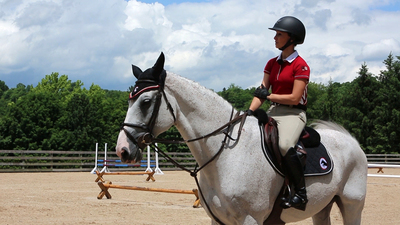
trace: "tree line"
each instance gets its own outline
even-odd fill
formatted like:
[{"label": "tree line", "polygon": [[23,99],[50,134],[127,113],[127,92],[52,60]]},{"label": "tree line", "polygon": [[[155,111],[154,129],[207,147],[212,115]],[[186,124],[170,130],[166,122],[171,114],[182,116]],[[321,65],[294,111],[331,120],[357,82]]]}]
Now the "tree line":
[{"label": "tree line", "polygon": [[16,150],[64,150],[79,151],[94,150],[95,143],[115,143],[117,138],[119,127],[126,113],[128,96],[127,92],[103,90],[97,85],[91,85],[89,89],[84,88],[81,81],[72,82],[67,75],[60,75],[56,72],[50,75],[46,75],[37,86],[19,84],[14,88],[8,89],[4,82],[0,81],[0,149]]},{"label": "tree line", "polygon": [[[120,125],[124,120],[128,104],[128,94],[132,87],[128,87],[126,91],[106,90],[97,85],[92,84],[89,89],[84,88],[82,81],[70,81],[67,75],[51,74],[45,76],[37,86],[20,84],[14,88],[10,88],[0,79],[0,149],[16,150],[54,150],[93,151],[95,143],[106,143],[115,147]],[[340,83],[331,81],[327,84],[310,82],[308,86],[308,106],[307,115],[309,123],[319,119],[333,121],[345,127],[359,142],[365,153],[400,153],[400,104],[397,100],[400,96],[400,57],[391,54],[383,62],[386,68],[376,75],[369,72],[366,64],[361,65],[356,78],[352,82]],[[247,110],[251,102],[255,88],[244,89],[234,84],[217,93],[233,105],[238,110]],[[187,145],[160,145],[163,150],[176,152],[188,151]],[[167,132],[161,135],[165,138],[180,138],[176,128],[172,128]],[[262,107],[266,111],[270,105],[267,101]]]}]

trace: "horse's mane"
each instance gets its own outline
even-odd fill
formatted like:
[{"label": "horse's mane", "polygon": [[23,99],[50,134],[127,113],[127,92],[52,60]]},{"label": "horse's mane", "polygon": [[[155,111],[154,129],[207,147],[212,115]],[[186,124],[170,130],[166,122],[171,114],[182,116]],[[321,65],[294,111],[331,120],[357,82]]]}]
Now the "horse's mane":
[{"label": "horse's mane", "polygon": [[[169,87],[175,86],[175,88],[192,90],[192,92],[199,92],[203,94],[200,96],[195,96],[197,97],[204,97],[204,99],[208,99],[212,97],[213,101],[217,101],[219,105],[224,104],[230,108],[232,108],[232,105],[214,91],[205,87],[194,81],[176,74],[168,71],[167,76],[167,80],[168,85],[166,85],[167,89]],[[171,78],[172,82],[168,82],[168,78]],[[186,96],[189,98],[194,97],[194,96]],[[196,99],[199,100],[201,99]]]}]

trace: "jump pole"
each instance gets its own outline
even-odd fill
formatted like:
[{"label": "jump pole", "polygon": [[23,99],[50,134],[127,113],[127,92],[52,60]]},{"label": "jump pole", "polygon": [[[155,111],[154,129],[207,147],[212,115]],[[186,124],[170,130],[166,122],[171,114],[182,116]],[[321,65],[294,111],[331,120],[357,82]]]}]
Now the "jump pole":
[{"label": "jump pole", "polygon": [[92,170],[91,172],[92,174],[96,174],[96,173],[98,170],[97,166],[98,160],[98,143],[96,143],[96,146],[95,153],[96,151],[95,156],[95,166]]},{"label": "jump pole", "polygon": [[[100,172],[110,172],[110,171],[107,165],[109,161],[107,159],[107,143],[105,143],[105,151],[104,155],[103,166],[104,166]],[[153,171],[151,168],[151,163],[150,146],[148,146],[147,149],[147,169],[144,171],[148,172],[152,172]],[[96,143],[96,149],[95,162],[95,166],[92,170],[91,172],[92,174],[96,174],[96,172],[94,172],[98,170],[98,143]],[[163,173],[159,167],[158,160],[158,154],[156,151],[156,169],[155,167],[156,174],[163,174]]]},{"label": "jump pole", "polygon": [[107,166],[107,143],[105,143],[105,149],[104,162],[104,166],[102,170],[99,172],[110,172]]},{"label": "jump pole", "polygon": [[147,170],[146,168],[145,172],[153,172],[152,168],[151,170],[150,160],[151,162],[150,157],[150,146],[147,146]]},{"label": "jump pole", "polygon": [[145,175],[147,174],[148,176],[146,180],[147,181],[152,180],[154,183],[155,179],[153,175],[154,175],[155,171],[149,172],[107,172],[103,171],[103,172],[96,171],[95,173],[96,173],[98,177],[96,178],[95,182],[100,182],[98,181],[105,182],[104,178],[103,180],[103,175]]},{"label": "jump pole", "polygon": [[[105,153],[103,163],[102,165],[104,165],[103,169],[99,172],[97,168],[100,164],[97,163],[101,160],[98,160],[98,143],[96,143],[96,150],[95,163],[95,167],[92,171],[93,174],[97,174],[97,177],[95,181],[96,182],[100,181],[105,182],[104,178],[103,180],[103,175],[148,175],[146,181],[150,180],[155,181],[155,179],[153,175],[155,174],[155,171],[135,172],[110,172],[107,165],[113,165],[107,163],[111,160],[107,160],[107,143],[105,143]],[[148,164],[149,169],[151,165],[150,154],[148,154],[148,160],[147,158]],[[147,150],[150,151],[150,149]],[[114,164],[117,165],[119,164]]]},{"label": "jump pole", "polygon": [[[156,166],[155,170],[156,174],[160,175],[164,174],[159,167],[158,153],[159,152],[155,151],[155,156]],[[158,148],[158,144],[156,143],[155,144]]]},{"label": "jump pole", "polygon": [[382,164],[368,164],[368,168],[376,168],[378,169],[377,173],[384,173],[383,170],[383,168],[400,168],[400,165],[383,164]]},{"label": "jump pole", "polygon": [[390,178],[400,178],[400,175],[387,175],[373,174],[368,174],[368,177],[375,177]]},{"label": "jump pole", "polygon": [[109,188],[123,189],[132,190],[146,191],[159,192],[169,193],[188,194],[194,194],[196,198],[196,199],[193,206],[195,208],[199,207],[200,202],[199,198],[198,191],[197,189],[189,190],[168,189],[157,188],[139,187],[135,186],[115,185],[110,181],[103,182],[99,181],[98,180],[98,184],[102,191],[99,194],[97,198],[101,200],[104,196],[104,195],[108,198],[106,199],[111,199],[111,195],[108,191]]}]

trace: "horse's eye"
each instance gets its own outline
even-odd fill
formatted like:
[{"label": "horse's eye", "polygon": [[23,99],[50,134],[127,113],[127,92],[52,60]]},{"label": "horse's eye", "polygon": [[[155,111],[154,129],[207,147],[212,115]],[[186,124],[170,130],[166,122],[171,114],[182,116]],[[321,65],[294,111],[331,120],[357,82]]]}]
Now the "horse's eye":
[{"label": "horse's eye", "polygon": [[151,99],[144,99],[142,103],[143,104],[149,104],[151,101]]}]

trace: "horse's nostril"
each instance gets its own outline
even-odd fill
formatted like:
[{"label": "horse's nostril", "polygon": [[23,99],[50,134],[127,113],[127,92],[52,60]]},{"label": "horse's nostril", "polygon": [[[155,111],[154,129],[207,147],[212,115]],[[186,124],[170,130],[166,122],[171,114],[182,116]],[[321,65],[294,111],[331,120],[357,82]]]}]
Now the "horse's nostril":
[{"label": "horse's nostril", "polygon": [[123,161],[129,158],[129,149],[127,147],[123,147],[121,150],[121,158]]}]

